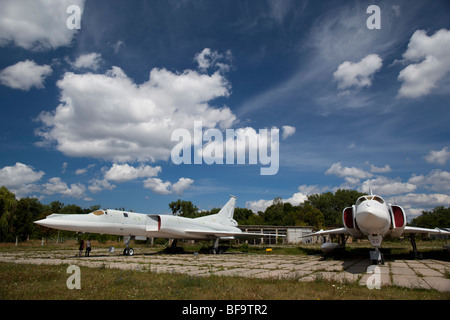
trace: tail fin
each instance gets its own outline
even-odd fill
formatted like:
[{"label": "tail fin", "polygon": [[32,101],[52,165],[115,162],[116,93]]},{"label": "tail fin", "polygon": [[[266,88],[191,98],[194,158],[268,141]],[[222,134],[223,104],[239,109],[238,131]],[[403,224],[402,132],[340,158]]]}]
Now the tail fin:
[{"label": "tail fin", "polygon": [[233,219],[234,211],[235,207],[236,197],[232,195],[230,195],[230,199],[229,200],[225,205],[217,214],[219,216],[228,219]]},{"label": "tail fin", "polygon": [[229,196],[231,197],[228,201],[217,214],[210,215],[198,218],[196,219],[199,220],[211,222],[218,222],[228,224],[233,219],[234,211],[235,207],[236,197],[232,195]]}]

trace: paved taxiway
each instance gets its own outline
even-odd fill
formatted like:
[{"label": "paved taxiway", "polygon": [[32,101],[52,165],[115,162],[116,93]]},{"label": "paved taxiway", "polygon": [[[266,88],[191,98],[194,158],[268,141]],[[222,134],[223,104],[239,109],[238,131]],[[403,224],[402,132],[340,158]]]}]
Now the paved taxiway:
[{"label": "paved taxiway", "polygon": [[[330,260],[317,256],[262,254],[230,254],[214,255],[192,254],[178,254],[174,255],[150,253],[138,254],[131,257],[123,256],[118,252],[110,253],[104,248],[100,248],[93,251],[90,257],[74,257],[75,251],[61,250],[50,251],[40,250],[30,251],[0,252],[0,262],[32,264],[71,264],[88,267],[97,267],[139,270],[160,273],[180,273],[195,276],[234,276],[254,278],[296,279],[300,281],[313,281],[317,279],[331,279],[340,282],[357,282],[363,286],[367,286],[367,280],[373,273],[367,272],[370,264],[369,258],[363,257],[341,260]],[[450,262],[446,261],[430,259],[422,260],[397,260],[387,261],[376,270],[381,281],[381,286],[394,285],[411,288],[435,289],[444,292],[450,292],[450,280],[447,276],[450,272]]]}]

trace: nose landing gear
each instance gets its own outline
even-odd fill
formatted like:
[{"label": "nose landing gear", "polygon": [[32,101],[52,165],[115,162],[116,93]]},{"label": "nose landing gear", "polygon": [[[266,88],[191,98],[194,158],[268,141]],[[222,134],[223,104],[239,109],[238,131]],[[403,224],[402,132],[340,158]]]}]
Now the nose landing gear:
[{"label": "nose landing gear", "polygon": [[377,265],[381,264],[384,265],[384,257],[382,253],[379,250],[382,240],[382,235],[378,234],[373,234],[375,235],[369,235],[368,237],[371,244],[375,247],[375,251],[370,251],[370,257],[372,264],[376,264]]}]

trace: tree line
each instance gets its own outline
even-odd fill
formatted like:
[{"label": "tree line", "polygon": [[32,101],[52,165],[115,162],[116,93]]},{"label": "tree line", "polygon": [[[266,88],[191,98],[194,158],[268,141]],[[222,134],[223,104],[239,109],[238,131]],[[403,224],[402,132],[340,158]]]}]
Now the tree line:
[{"label": "tree line", "polygon": [[[364,194],[354,190],[338,190],[334,193],[331,192],[309,195],[306,201],[296,206],[289,203],[284,203],[281,198],[275,198],[272,204],[263,211],[255,213],[251,209],[235,207],[234,218],[240,225],[308,226],[312,226],[317,229],[323,229],[342,226],[342,211],[345,207],[353,205],[359,197]],[[50,229],[33,224],[37,220],[42,219],[53,213],[80,214],[94,212],[102,207],[96,204],[86,209],[72,203],[67,205],[59,201],[54,201],[48,204],[43,204],[36,198],[26,198],[16,199],[15,195],[3,186],[0,190],[0,242],[12,242],[16,240],[24,241],[28,239],[40,239],[44,237],[74,237],[73,232]],[[446,208],[441,206],[428,211],[423,211],[422,215],[410,221],[410,225],[418,227],[431,228],[437,227],[442,228],[450,227],[450,207]],[[190,201],[184,201],[179,199],[168,204],[172,214],[190,218],[194,218],[219,212],[221,208],[215,208],[208,211],[201,210]],[[92,239],[101,241],[118,238],[110,235],[91,235]]]}]

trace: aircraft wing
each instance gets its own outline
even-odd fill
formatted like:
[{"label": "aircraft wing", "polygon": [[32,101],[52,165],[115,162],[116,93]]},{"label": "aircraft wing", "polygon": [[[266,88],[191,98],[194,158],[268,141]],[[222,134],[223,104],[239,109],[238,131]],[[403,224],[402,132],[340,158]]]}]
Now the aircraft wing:
[{"label": "aircraft wing", "polygon": [[333,234],[348,234],[348,232],[346,228],[344,227],[340,228],[327,230],[323,230],[323,229],[317,232],[301,236],[304,237],[315,236],[319,236]]},{"label": "aircraft wing", "polygon": [[[261,238],[265,236],[277,236],[274,234],[259,233],[239,232],[215,231],[213,230],[186,230],[186,233],[194,234],[199,235],[208,236],[212,238],[227,238],[246,239]],[[280,237],[284,237],[284,235],[277,235]]]},{"label": "aircraft wing", "polygon": [[437,228],[433,229],[422,228],[405,226],[403,233],[412,234],[410,233],[419,234],[435,234],[450,235],[450,232],[443,230]]}]

